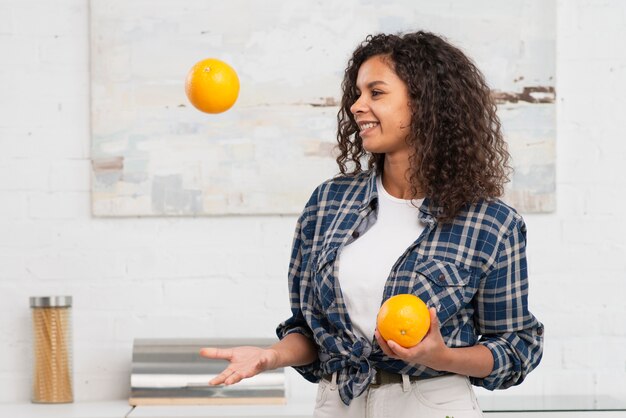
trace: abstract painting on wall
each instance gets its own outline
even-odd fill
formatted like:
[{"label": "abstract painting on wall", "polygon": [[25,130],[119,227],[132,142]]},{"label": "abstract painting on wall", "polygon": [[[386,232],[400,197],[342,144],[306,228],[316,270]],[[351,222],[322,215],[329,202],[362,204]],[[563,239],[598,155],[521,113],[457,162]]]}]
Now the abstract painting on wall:
[{"label": "abstract painting on wall", "polygon": [[[334,159],[337,114],[343,70],[352,51],[368,34],[405,32],[420,29],[441,34],[472,57],[485,75],[499,104],[499,113],[516,169],[504,199],[522,212],[547,212],[555,209],[555,0],[474,1],[392,0],[383,5],[370,0],[300,2],[232,0],[228,2],[157,0],[90,0],[91,47],[92,181],[92,211],[95,216],[190,216],[244,214],[298,214],[316,185],[338,173]],[[241,83],[240,97],[233,108],[219,115],[207,115],[190,106],[184,94],[185,75],[194,63],[209,56],[226,61],[238,72]]]}]

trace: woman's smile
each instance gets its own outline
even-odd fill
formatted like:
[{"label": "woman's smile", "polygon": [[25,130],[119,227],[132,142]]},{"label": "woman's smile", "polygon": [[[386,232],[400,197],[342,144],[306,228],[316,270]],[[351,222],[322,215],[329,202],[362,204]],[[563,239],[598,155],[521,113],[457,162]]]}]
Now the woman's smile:
[{"label": "woman's smile", "polygon": [[362,137],[366,135],[371,134],[380,124],[377,122],[360,122],[358,123],[359,129],[359,133]]}]

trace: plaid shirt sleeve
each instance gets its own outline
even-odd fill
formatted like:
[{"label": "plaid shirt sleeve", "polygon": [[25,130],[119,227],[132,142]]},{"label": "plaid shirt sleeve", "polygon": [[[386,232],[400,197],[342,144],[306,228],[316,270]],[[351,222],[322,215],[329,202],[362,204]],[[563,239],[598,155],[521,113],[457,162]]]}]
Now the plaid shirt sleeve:
[{"label": "plaid shirt sleeve", "polygon": [[[291,257],[288,274],[288,283],[292,316],[277,326],[276,333],[280,340],[292,333],[299,333],[314,341],[313,332],[304,318],[302,302],[304,294],[310,292],[310,273],[307,266],[311,252],[314,231],[316,222],[315,217],[317,205],[316,201],[317,190],[307,204],[297,223],[293,241]],[[315,383],[319,381],[320,364],[319,359],[308,365],[293,367],[306,379]]]},{"label": "plaid shirt sleeve", "polygon": [[543,326],[528,310],[527,304],[528,292],[528,277],[525,251],[526,245],[526,227],[521,217],[516,216],[512,226],[504,237],[499,247],[494,264],[479,288],[474,302],[475,314],[475,323],[478,334],[482,335],[479,343],[490,349],[494,359],[494,366],[491,374],[483,379],[472,378],[472,383],[490,390],[507,388],[519,384],[539,364],[542,355],[543,339]]}]

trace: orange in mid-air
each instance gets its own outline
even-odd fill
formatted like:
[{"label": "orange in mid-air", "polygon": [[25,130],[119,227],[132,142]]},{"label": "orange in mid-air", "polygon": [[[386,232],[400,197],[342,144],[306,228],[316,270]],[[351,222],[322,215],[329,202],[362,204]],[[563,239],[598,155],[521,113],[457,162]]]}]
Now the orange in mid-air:
[{"label": "orange in mid-air", "polygon": [[406,348],[414,346],[422,340],[430,328],[430,314],[427,305],[417,296],[410,294],[400,294],[392,297],[383,303],[377,315],[377,327],[380,334],[385,340],[391,340]]},{"label": "orange in mid-air", "polygon": [[198,62],[192,67],[187,76],[185,86],[185,92],[190,102],[200,111],[213,114],[221,113],[231,108],[237,100],[240,86],[237,74],[231,66],[220,60],[213,58],[209,58]]}]

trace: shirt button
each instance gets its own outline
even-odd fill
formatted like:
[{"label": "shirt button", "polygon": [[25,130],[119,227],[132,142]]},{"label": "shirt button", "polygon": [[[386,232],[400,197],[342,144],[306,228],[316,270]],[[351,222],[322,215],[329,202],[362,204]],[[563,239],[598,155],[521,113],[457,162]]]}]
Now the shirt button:
[{"label": "shirt button", "polygon": [[537,333],[537,335],[542,336],[543,334],[543,327],[539,327],[541,328],[538,328]]},{"label": "shirt button", "polygon": [[438,277],[439,282],[443,282],[441,283],[445,282],[445,278],[444,274],[440,274]]},{"label": "shirt button", "polygon": [[352,237],[356,239],[357,238],[361,235],[360,234],[358,231],[354,231],[352,234]]}]

